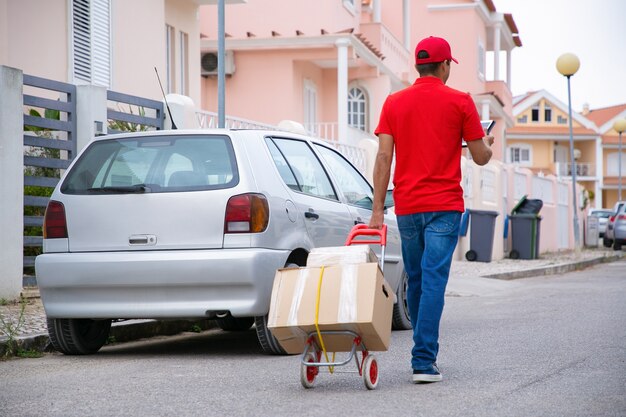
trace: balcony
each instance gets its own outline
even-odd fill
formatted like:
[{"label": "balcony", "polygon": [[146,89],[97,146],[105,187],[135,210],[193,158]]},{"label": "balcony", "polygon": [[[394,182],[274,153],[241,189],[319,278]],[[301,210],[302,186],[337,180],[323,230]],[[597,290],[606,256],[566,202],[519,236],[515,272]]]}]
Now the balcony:
[{"label": "balcony", "polygon": [[409,82],[409,71],[413,66],[411,53],[404,46],[382,23],[365,23],[360,25],[360,29],[361,33],[357,35],[362,42],[371,44],[371,46],[379,51],[383,55],[384,63],[398,78],[404,82]]},{"label": "balcony", "polygon": [[[576,171],[577,179],[581,179],[585,177],[588,179],[594,179],[596,176],[596,169],[595,164],[591,163],[576,163]],[[563,162],[555,162],[555,168],[557,177],[572,177],[572,164]]]}]

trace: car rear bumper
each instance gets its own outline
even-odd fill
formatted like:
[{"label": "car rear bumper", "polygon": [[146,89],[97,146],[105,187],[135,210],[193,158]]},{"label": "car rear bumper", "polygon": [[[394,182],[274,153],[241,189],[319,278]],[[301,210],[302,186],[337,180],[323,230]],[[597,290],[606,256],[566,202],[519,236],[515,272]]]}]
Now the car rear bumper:
[{"label": "car rear bumper", "polygon": [[234,316],[239,317],[263,315],[268,312],[275,270],[285,265],[289,251],[261,249],[215,250],[123,252],[77,253],[52,253],[40,255],[36,259],[37,282],[46,313],[49,318],[104,318],[121,319],[144,318],[185,318],[210,317],[216,313],[229,311]]}]

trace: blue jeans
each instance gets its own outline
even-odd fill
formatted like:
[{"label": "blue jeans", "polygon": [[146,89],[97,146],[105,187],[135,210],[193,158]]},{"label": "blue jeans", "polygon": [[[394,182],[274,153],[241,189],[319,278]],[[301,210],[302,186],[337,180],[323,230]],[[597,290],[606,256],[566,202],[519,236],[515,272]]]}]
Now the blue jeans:
[{"label": "blue jeans", "polygon": [[461,213],[454,211],[442,211],[396,216],[401,237],[403,262],[408,278],[407,300],[413,329],[412,369],[423,370],[429,368],[436,360],[439,348],[439,327],[444,305],[444,298],[453,254],[458,241],[459,228]]}]

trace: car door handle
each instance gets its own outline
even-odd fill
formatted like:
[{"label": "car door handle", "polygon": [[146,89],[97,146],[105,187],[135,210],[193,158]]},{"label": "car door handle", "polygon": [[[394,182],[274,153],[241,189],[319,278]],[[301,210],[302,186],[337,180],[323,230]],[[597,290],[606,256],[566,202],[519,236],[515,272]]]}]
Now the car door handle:
[{"label": "car door handle", "polygon": [[314,219],[318,219],[319,217],[320,216],[311,209],[309,211],[305,212],[304,216],[306,217],[304,218]]},{"label": "car door handle", "polygon": [[364,221],[363,223],[362,218],[358,217],[357,218],[354,222],[355,225],[362,224],[364,224]]}]

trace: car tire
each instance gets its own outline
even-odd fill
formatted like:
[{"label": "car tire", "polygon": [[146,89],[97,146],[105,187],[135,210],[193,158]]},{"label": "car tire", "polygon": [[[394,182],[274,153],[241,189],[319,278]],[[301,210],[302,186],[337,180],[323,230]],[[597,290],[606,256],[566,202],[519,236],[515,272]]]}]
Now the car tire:
[{"label": "car tire", "polygon": [[622,242],[614,239],[613,248],[616,251],[620,251],[622,248]]},{"label": "car tire", "polygon": [[84,355],[96,353],[106,342],[108,338],[111,326],[111,320],[71,319],[48,319],[47,322],[48,331],[51,343],[54,349],[66,355]]},{"label": "car tire", "polygon": [[412,329],[409,310],[407,300],[407,295],[408,277],[407,273],[403,269],[402,274],[402,278],[396,294],[397,298],[397,303],[393,306],[392,325],[392,330],[408,330]]},{"label": "car tire", "polygon": [[606,237],[604,237],[603,240],[603,245],[608,248],[610,248],[611,247],[613,243],[611,239],[609,239]]},{"label": "car tire", "polygon": [[[267,326],[268,322],[268,315],[255,317],[255,327],[258,340],[263,352],[270,355],[286,355],[285,350],[280,345],[277,339],[272,334]],[[288,260],[284,267],[289,268],[293,267],[296,268],[302,266]]]},{"label": "car tire", "polygon": [[519,251],[512,249],[509,254],[510,259],[519,259],[520,255]]},{"label": "car tire", "polygon": [[217,324],[223,331],[246,331],[251,328],[255,321],[254,317],[233,317],[230,313],[225,316],[216,319]]},{"label": "car tire", "polygon": [[285,355],[286,353],[280,345],[278,341],[271,333],[267,326],[268,320],[268,315],[263,316],[259,316],[255,317],[255,326],[258,340],[263,352],[263,353],[271,355]]}]

